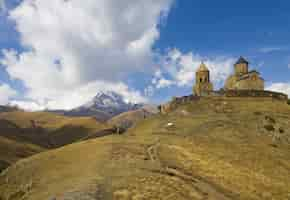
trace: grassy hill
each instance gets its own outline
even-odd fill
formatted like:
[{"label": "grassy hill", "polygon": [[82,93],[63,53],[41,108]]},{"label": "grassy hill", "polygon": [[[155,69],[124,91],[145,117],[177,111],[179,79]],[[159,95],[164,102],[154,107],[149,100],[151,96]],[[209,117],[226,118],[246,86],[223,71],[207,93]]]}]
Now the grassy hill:
[{"label": "grassy hill", "polygon": [[14,140],[11,140],[7,138],[0,136],[0,171],[5,168],[14,163],[20,159],[33,155],[40,152],[44,151],[45,149],[40,147],[36,145],[31,144],[22,142],[18,142]]},{"label": "grassy hill", "polygon": [[121,114],[114,117],[107,121],[108,125],[120,127],[126,129],[131,127],[140,121],[141,121],[154,115],[157,113],[148,109],[148,111],[145,107],[144,109],[140,109],[126,112],[122,113]]},{"label": "grassy hill", "polygon": [[48,199],[70,199],[131,200],[165,199],[170,200],[200,200],[204,199],[225,200],[252,200],[269,199],[284,200],[290,198],[290,107],[285,103],[261,99],[257,100],[242,98],[234,98],[230,99],[206,99],[181,105],[174,111],[165,115],[157,115],[141,121],[124,135],[116,135],[75,143],[55,150],[44,152],[18,162],[3,172],[0,176],[0,199],[9,200],[27,199],[31,200]]},{"label": "grassy hill", "polygon": [[0,164],[0,171],[8,165],[22,158],[27,157],[45,150],[58,147],[78,141],[107,127],[102,123],[97,122],[95,119],[87,117],[77,118],[72,118],[45,112],[33,112],[13,111],[11,112],[4,112],[0,113]]},{"label": "grassy hill", "polygon": [[75,126],[84,126],[91,129],[98,129],[101,125],[102,127],[102,123],[97,122],[94,118],[90,117],[68,117],[61,115],[56,114],[47,112],[27,112],[20,111],[16,112],[10,112],[0,113],[0,119],[4,119],[10,121],[14,123],[22,128],[28,128],[32,126],[32,121],[34,121],[35,125],[50,130],[55,130],[62,127],[66,125],[70,125],[71,124]]}]

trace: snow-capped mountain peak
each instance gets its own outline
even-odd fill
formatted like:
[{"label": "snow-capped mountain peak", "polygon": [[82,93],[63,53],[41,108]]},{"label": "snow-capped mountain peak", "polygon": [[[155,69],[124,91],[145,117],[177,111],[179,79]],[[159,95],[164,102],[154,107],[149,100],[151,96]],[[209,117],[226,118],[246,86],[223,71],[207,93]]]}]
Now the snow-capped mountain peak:
[{"label": "snow-capped mountain peak", "polygon": [[100,108],[105,108],[114,107],[114,108],[127,106],[128,105],[133,105],[130,103],[126,103],[121,95],[118,94],[113,92],[100,92],[91,100],[81,107],[90,107],[94,106]]},{"label": "snow-capped mountain peak", "polygon": [[142,107],[144,105],[142,104],[127,103],[122,96],[114,92],[109,91],[107,92],[101,92],[97,93],[95,97],[91,100],[82,106],[79,107],[67,113],[67,115],[80,116],[91,116],[103,114],[105,116],[107,116],[103,118],[109,118],[119,114],[125,112],[138,109]]}]

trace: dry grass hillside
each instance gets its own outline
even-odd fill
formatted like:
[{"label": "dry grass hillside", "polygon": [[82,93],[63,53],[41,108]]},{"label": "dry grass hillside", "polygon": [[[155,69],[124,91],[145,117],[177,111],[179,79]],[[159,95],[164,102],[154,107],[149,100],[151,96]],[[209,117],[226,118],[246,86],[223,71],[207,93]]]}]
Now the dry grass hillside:
[{"label": "dry grass hillside", "polygon": [[0,113],[0,171],[10,164],[22,158],[27,157],[45,150],[58,147],[75,142],[107,127],[103,124],[98,122],[95,119],[87,117],[79,118],[72,118],[45,112],[32,112],[14,111],[12,112],[4,112]]},{"label": "dry grass hillside", "polygon": [[0,172],[3,168],[4,169],[10,165],[10,164],[14,163],[20,159],[30,156],[43,151],[45,149],[35,145],[31,144],[22,142],[18,142],[14,140],[11,140],[7,138],[0,136]]},{"label": "dry grass hillside", "polygon": [[126,112],[123,113],[114,117],[107,121],[108,124],[112,126],[115,126],[120,127],[126,129],[131,127],[140,121],[141,121],[154,115],[158,113],[154,110],[150,110],[145,108],[144,109],[140,109]]},{"label": "dry grass hillside", "polygon": [[285,103],[272,101],[235,98],[231,100],[227,99],[205,99],[179,106],[176,110],[166,115],[157,115],[141,121],[124,135],[116,135],[85,141],[42,153],[20,161],[3,172],[0,177],[0,200],[49,200],[53,199],[76,200],[156,200],[160,199],[173,200],[284,200],[290,199],[290,106]]},{"label": "dry grass hillside", "polygon": [[15,112],[8,112],[0,113],[0,119],[2,119],[10,121],[22,128],[28,128],[32,126],[32,120],[35,125],[49,130],[55,130],[63,127],[67,125],[79,126],[83,126],[92,129],[99,129],[102,124],[103,123],[98,123],[94,118],[88,117],[68,117],[61,115],[56,114],[47,112],[28,112],[19,111]]}]

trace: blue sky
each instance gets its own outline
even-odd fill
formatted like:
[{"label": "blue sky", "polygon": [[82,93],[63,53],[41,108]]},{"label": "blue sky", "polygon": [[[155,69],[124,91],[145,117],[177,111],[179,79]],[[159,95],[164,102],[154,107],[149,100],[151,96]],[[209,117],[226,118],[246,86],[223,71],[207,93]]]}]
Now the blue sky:
[{"label": "blue sky", "polygon": [[60,0],[43,1],[37,0],[33,3],[27,0],[7,0],[0,16],[0,61],[0,104],[10,103],[32,110],[48,108],[55,109],[68,109],[81,105],[90,99],[96,93],[103,90],[112,90],[120,93],[129,101],[141,101],[145,100],[155,103],[161,103],[175,96],[191,94],[195,71],[201,61],[205,62],[212,71],[216,89],[223,86],[224,79],[231,73],[233,63],[242,55],[250,61],[251,67],[259,70],[266,81],[266,88],[290,94],[290,3],[284,0],[268,1],[255,1],[245,0],[241,2],[226,0],[215,1],[203,0],[186,1],[178,0],[135,1],[131,0],[122,3],[117,3],[113,0],[89,0],[81,5],[75,0],[66,1]]},{"label": "blue sky", "polygon": [[290,62],[290,42],[289,38],[290,30],[290,2],[282,0],[274,1],[258,1],[246,0],[242,2],[237,2],[228,0],[214,1],[194,0],[196,1],[177,1],[169,16],[166,26],[162,27],[161,32],[161,38],[155,47],[163,49],[169,46],[174,46],[179,48],[186,52],[191,51],[199,53],[203,55],[227,55],[237,57],[240,55],[246,56],[255,67],[261,63],[264,63],[261,69],[265,78],[270,81],[289,81],[289,72],[288,65]]}]

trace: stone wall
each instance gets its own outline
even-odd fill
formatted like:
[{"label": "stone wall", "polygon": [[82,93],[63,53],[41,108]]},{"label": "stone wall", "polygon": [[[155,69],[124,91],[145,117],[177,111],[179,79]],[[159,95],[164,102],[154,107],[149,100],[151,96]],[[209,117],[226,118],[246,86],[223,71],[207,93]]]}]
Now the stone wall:
[{"label": "stone wall", "polygon": [[171,101],[170,102],[160,106],[160,113],[165,114],[176,109],[179,105],[185,104],[191,102],[198,101],[203,98],[232,98],[236,97],[241,98],[251,98],[254,100],[252,101],[263,99],[276,100],[285,102],[285,103],[289,101],[287,95],[285,94],[276,92],[259,90],[221,90],[217,91],[213,91],[209,96],[205,97],[201,97],[194,95],[187,96],[181,97],[173,97]]},{"label": "stone wall", "polygon": [[241,90],[245,90],[249,89],[256,90],[264,90],[264,81],[258,77],[255,78],[257,79],[246,79],[240,80],[236,82],[235,87]]},{"label": "stone wall", "polygon": [[218,90],[220,91],[215,91],[211,94],[214,96],[234,97],[267,97],[287,102],[288,98],[289,97],[285,94],[271,91],[257,90]]},{"label": "stone wall", "polygon": [[193,91],[194,94],[198,96],[208,96],[213,90],[213,84],[209,82],[207,83],[200,83],[194,86]]},{"label": "stone wall", "polygon": [[167,103],[160,106],[160,112],[164,114],[169,112],[177,108],[177,106],[188,103],[189,102],[191,102],[199,100],[201,97],[193,95],[189,95],[191,96],[177,97],[173,97],[171,101]]},{"label": "stone wall", "polygon": [[254,74],[248,74],[247,77],[241,77],[234,75],[229,77],[226,81],[225,85],[225,89],[230,90],[264,90],[264,80],[259,77],[258,75],[253,73]]},{"label": "stone wall", "polygon": [[238,74],[243,74],[248,73],[248,64],[246,63],[239,63],[241,64],[236,64],[235,67],[235,74],[240,75]]}]

